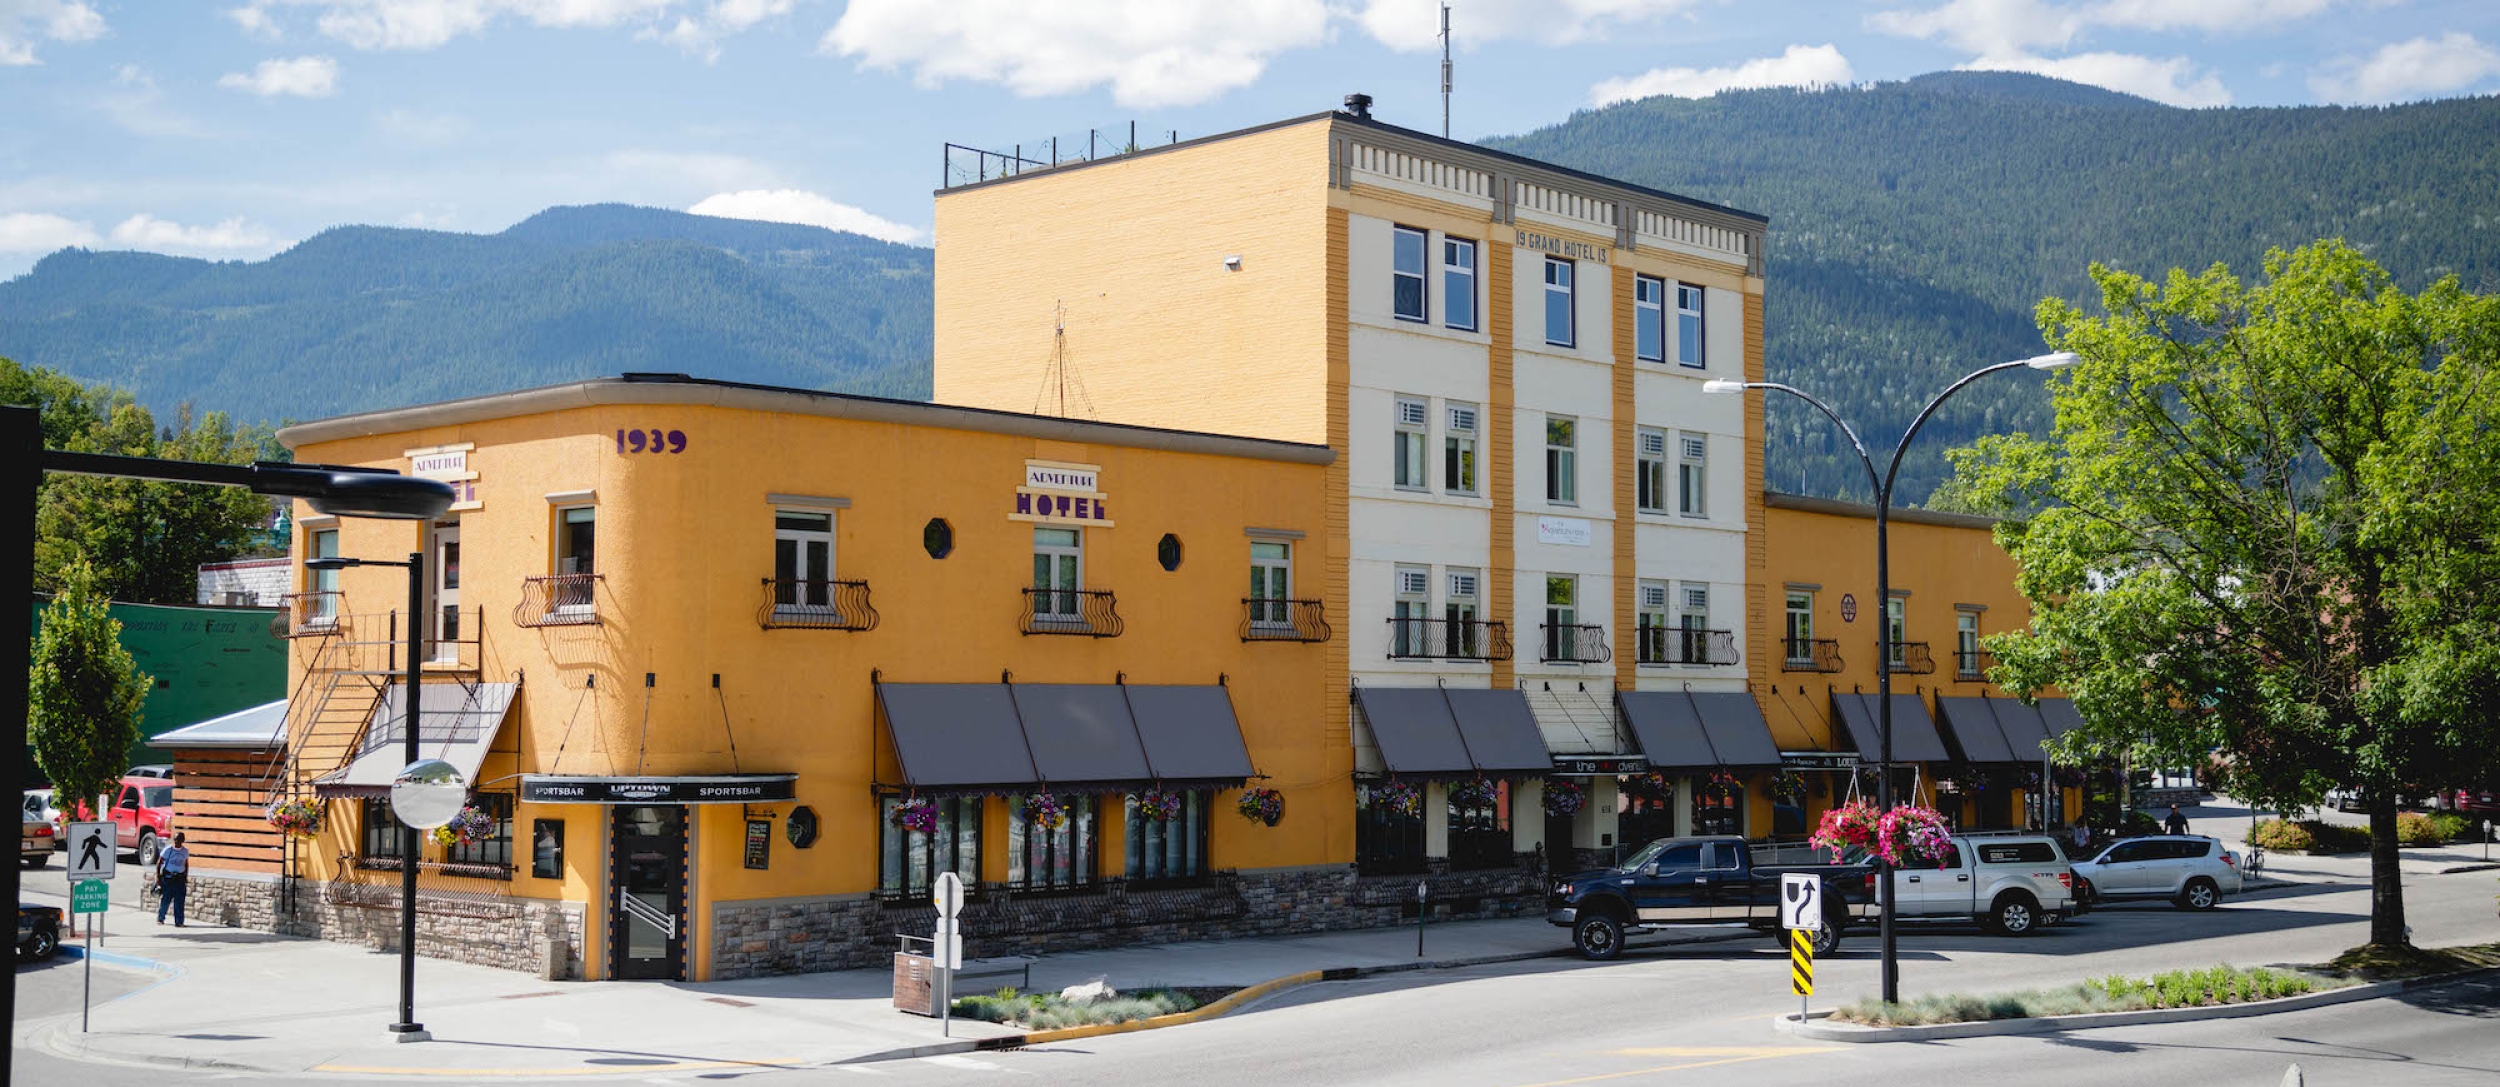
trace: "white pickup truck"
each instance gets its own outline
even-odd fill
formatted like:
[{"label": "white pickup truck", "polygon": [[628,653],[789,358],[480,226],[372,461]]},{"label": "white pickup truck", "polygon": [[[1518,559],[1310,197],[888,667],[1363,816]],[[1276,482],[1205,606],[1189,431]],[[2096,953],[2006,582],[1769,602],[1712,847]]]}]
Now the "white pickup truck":
[{"label": "white pickup truck", "polygon": [[2063,851],[2047,836],[2020,834],[1956,836],[1943,868],[1902,868],[1893,873],[1897,918],[1917,920],[1978,922],[2001,935],[2024,935],[2080,912],[2073,891],[2076,877]]}]

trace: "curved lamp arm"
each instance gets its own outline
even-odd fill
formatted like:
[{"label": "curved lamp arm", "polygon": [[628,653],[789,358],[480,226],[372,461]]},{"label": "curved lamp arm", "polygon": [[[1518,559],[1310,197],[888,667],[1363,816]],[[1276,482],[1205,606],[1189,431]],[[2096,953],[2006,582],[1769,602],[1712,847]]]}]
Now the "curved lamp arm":
[{"label": "curved lamp arm", "polygon": [[1827,404],[1815,397],[1789,385],[1773,382],[1744,382],[1725,380],[1714,380],[1703,383],[1704,393],[1736,393],[1756,389],[1786,393],[1805,401],[1823,414],[1839,428],[1860,458],[1866,472],[1873,495],[1880,505],[1884,496],[1875,466],[1870,455],[1852,426]]},{"label": "curved lamp arm", "polygon": [[2051,370],[2073,365],[2079,357],[2070,352],[2059,352],[2027,359],[2005,362],[1984,367],[1962,378],[1932,398],[1918,414],[1895,449],[1878,495],[1879,501],[1887,506],[1899,468],[1914,437],[1947,399],[1984,376],[2015,368]]}]

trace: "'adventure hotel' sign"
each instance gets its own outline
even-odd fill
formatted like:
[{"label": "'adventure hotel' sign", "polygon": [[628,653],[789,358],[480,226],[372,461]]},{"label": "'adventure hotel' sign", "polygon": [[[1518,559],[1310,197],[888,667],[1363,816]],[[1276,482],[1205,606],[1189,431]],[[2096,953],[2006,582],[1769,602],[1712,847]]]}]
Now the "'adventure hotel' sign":
[{"label": "'adventure hotel' sign", "polygon": [[1099,489],[1099,466],[1034,460],[1025,462],[1024,482],[1015,491],[1009,520],[1058,525],[1111,527],[1106,496]]}]

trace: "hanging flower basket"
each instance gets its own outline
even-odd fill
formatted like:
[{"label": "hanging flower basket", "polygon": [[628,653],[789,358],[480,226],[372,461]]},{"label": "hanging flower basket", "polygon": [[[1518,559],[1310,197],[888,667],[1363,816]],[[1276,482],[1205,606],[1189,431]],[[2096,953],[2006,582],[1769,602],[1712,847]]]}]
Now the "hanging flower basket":
[{"label": "hanging flower basket", "polygon": [[1879,815],[1872,804],[1864,800],[1852,800],[1825,811],[1816,831],[1808,840],[1816,848],[1831,850],[1836,859],[1852,849],[1873,853]]},{"label": "hanging flower basket", "polygon": [[1771,794],[1776,801],[1793,805],[1802,805],[1807,795],[1808,787],[1804,775],[1792,770],[1783,770],[1772,775],[1769,785]]},{"label": "hanging flower basket", "polygon": [[1245,818],[1268,827],[1274,827],[1280,822],[1284,812],[1284,801],[1280,791],[1272,788],[1250,788],[1243,792],[1237,801],[1236,810]]},{"label": "hanging flower basket", "polygon": [[2085,784],[2086,776],[2082,768],[2073,766],[2056,766],[2054,770],[2054,779],[2061,787],[2079,787]]},{"label": "hanging flower basket", "polygon": [[494,819],[479,807],[467,805],[450,821],[432,830],[431,835],[438,844],[446,846],[475,845],[488,839],[494,831]]},{"label": "hanging flower basket", "polygon": [[1067,825],[1069,815],[1067,809],[1057,797],[1046,793],[1026,795],[1023,804],[1023,814],[1029,826],[1044,831],[1055,831]]},{"label": "hanging flower basket", "polygon": [[1837,856],[1854,847],[1899,867],[1940,867],[1950,849],[1951,831],[1942,815],[1933,808],[1915,805],[1897,807],[1888,813],[1879,812],[1872,802],[1856,799],[1827,811],[1809,844],[1832,851]]},{"label": "hanging flower basket", "polygon": [[1651,772],[1623,777],[1621,786],[1626,795],[1648,804],[1666,804],[1674,798],[1674,781],[1661,772]]},{"label": "hanging flower basket", "polygon": [[272,802],[265,811],[265,817],[270,826],[284,834],[302,837],[313,837],[322,827],[324,806],[309,797]]},{"label": "hanging flower basket", "polygon": [[1363,787],[1357,798],[1366,807],[1381,807],[1401,816],[1413,817],[1421,813],[1422,792],[1414,786],[1400,781],[1387,781]]},{"label": "hanging flower basket", "polygon": [[1567,817],[1576,815],[1586,803],[1585,791],[1577,784],[1566,780],[1549,778],[1544,784],[1543,797],[1545,809],[1549,815]]},{"label": "hanging flower basket", "polygon": [[1451,785],[1448,794],[1448,803],[1453,808],[1484,808],[1494,806],[1499,800],[1499,790],[1493,783],[1481,780],[1477,780]]},{"label": "hanging flower basket", "polygon": [[1708,800],[1725,800],[1733,797],[1741,786],[1741,780],[1726,771],[1712,771],[1697,788],[1698,795]]},{"label": "hanging flower basket", "polygon": [[929,800],[915,799],[905,801],[897,805],[890,815],[891,822],[897,827],[911,833],[930,834],[936,831],[938,814],[936,804]]},{"label": "hanging flower basket", "polygon": [[1152,821],[1167,821],[1176,817],[1181,813],[1183,801],[1178,795],[1158,790],[1154,790],[1136,795],[1136,811],[1141,818]]}]

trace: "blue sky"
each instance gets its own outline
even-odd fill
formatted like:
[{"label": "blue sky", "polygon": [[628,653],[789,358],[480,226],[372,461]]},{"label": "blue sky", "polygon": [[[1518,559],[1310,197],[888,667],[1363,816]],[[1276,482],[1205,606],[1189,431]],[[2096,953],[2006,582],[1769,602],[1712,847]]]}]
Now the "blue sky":
[{"label": "blue sky", "polygon": [[[925,244],[942,140],[987,147],[1081,141],[1088,127],[1199,135],[1333,107],[1347,90],[1373,93],[1383,120],[1439,128],[1435,0],[215,0],[0,0],[0,279],[66,244],[257,260],[336,223],[373,223],[492,233],[547,205],[615,201],[816,223]],[[1524,132],[1604,101],[1653,94],[1705,95],[1727,86],[1890,81],[1955,66],[2033,70],[2190,106],[2378,103],[2500,92],[2500,0],[1453,0],[1458,56],[1453,136]]]}]

